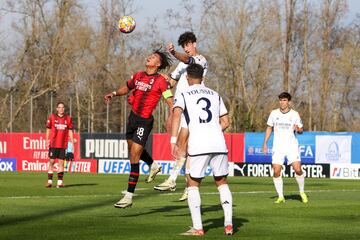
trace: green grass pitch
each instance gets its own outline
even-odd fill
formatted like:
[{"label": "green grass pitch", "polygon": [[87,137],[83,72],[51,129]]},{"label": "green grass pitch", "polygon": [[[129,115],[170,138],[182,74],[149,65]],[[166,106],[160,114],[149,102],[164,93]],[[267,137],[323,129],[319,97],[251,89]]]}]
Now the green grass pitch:
[{"label": "green grass pitch", "polygon": [[[140,177],[133,206],[127,209],[116,209],[112,205],[120,199],[122,190],[126,189],[128,175],[66,174],[64,180],[67,187],[61,189],[53,188],[47,190],[44,186],[47,177],[45,173],[0,172],[0,239],[38,239],[42,240],[57,239],[69,240],[110,239],[188,239],[192,237],[178,235],[187,230],[191,223],[187,202],[178,202],[184,186],[183,178],[179,177],[177,192],[155,192],[152,187],[163,180],[166,176],[158,176],[154,183],[144,184],[145,176]],[[288,178],[284,179],[284,191],[287,203],[278,205],[273,203],[276,197],[271,178],[229,177],[230,187],[233,193],[235,235],[231,236],[223,236],[223,214],[216,188],[211,177],[206,177],[201,188],[203,220],[205,234],[204,239],[324,239],[360,239],[360,182],[355,180],[306,179],[305,188],[309,198],[309,204],[300,203],[295,179]]]}]

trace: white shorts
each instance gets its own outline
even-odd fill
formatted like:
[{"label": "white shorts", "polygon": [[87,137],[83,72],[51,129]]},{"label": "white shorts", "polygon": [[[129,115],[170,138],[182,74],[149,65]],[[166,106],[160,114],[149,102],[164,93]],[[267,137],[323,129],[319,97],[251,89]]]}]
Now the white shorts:
[{"label": "white shorts", "polygon": [[206,154],[208,155],[193,156],[188,158],[187,161],[188,172],[192,178],[204,178],[207,167],[209,166],[212,168],[213,174],[216,177],[225,176],[229,174],[229,169],[228,158],[227,154]]},{"label": "white shorts", "polygon": [[285,161],[285,156],[287,159],[287,164],[290,165],[293,163],[297,161],[301,161],[300,154],[298,148],[299,147],[291,147],[291,148],[279,150],[273,150],[272,155],[272,164],[274,164],[283,165]]}]

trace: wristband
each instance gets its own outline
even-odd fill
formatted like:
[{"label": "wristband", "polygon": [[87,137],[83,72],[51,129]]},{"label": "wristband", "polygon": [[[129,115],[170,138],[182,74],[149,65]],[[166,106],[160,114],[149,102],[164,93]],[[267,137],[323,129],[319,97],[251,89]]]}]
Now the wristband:
[{"label": "wristband", "polygon": [[117,96],[117,92],[115,91],[114,91],[111,93],[115,96]]},{"label": "wristband", "polygon": [[176,144],[177,140],[177,137],[173,136],[171,136],[170,141],[171,144]]}]

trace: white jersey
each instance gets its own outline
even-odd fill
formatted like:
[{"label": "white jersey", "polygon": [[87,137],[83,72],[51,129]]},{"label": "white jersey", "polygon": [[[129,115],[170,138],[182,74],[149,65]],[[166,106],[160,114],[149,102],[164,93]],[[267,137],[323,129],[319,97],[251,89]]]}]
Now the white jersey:
[{"label": "white jersey", "polygon": [[[204,69],[203,77],[204,75],[204,78],[207,72],[208,66],[208,64],[206,58],[201,55],[197,55],[189,58],[189,62],[190,63],[186,64],[182,62],[179,63],[176,68],[170,75],[171,78],[178,81],[176,88],[175,96],[178,94],[180,94],[186,90],[189,86],[186,76],[187,76],[186,69],[187,68],[189,64],[195,63],[201,65]],[[203,81],[202,84],[203,86]]]},{"label": "white jersey", "polygon": [[213,153],[226,153],[228,152],[225,141],[224,135],[219,121],[220,117],[225,115],[228,113],[222,99],[217,92],[204,86],[199,84],[195,84],[187,88],[186,91],[175,97],[174,108],[179,107],[183,110],[183,114],[186,121],[189,132],[188,152],[190,156],[203,155]]},{"label": "white jersey", "polygon": [[294,124],[301,128],[304,126],[297,111],[291,109],[288,113],[281,113],[280,109],[276,109],[271,112],[267,122],[267,126],[273,127],[274,131],[273,151],[284,151],[287,149],[291,149],[298,150],[298,141],[294,133]]}]

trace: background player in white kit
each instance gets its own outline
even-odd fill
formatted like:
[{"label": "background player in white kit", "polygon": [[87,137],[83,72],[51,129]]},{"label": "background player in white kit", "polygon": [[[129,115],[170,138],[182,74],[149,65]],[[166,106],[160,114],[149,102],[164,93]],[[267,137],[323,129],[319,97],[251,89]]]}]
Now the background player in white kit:
[{"label": "background player in white kit", "polygon": [[304,191],[304,174],[301,168],[301,162],[297,137],[296,139],[295,133],[303,133],[303,125],[299,115],[295,110],[291,109],[289,103],[291,99],[291,94],[284,92],[278,96],[280,108],[276,109],[271,112],[267,122],[268,126],[266,130],[263,146],[263,153],[266,154],[268,150],[267,144],[273,128],[274,130],[274,136],[272,152],[273,181],[279,198],[274,203],[284,203],[285,199],[283,193],[283,182],[281,174],[282,166],[286,157],[288,161],[287,163],[292,166],[296,174],[295,177],[299,187],[300,195],[303,203],[307,203],[308,199]]},{"label": "background player in white kit", "polygon": [[[203,75],[204,78],[206,74],[208,67],[207,61],[204,56],[200,55],[197,50],[196,35],[192,32],[186,32],[181,34],[178,40],[178,44],[183,48],[186,54],[175,51],[174,46],[171,42],[168,46],[168,51],[176,58],[181,61],[176,68],[170,75],[169,81],[171,86],[173,87],[176,85],[175,97],[185,91],[189,86],[188,82],[186,78],[186,68],[191,64],[195,63],[200,65],[204,68]],[[154,187],[154,189],[162,191],[172,190],[173,192],[176,188],[176,180],[185,162],[186,157],[178,159],[175,159],[175,162],[173,170],[170,174],[169,178],[162,183]],[[187,190],[186,187],[183,194],[179,200],[183,201],[187,199]],[[172,144],[176,143],[172,137]],[[186,144],[181,148],[186,148],[187,143],[183,143]],[[182,119],[182,124],[184,123],[184,119]],[[203,81],[201,84],[203,85]]]},{"label": "background player in white kit", "polygon": [[[181,235],[195,235],[200,236],[204,235],[201,217],[201,200],[199,190],[200,182],[205,176],[205,172],[208,165],[210,165],[213,171],[214,179],[219,191],[221,203],[224,211],[224,230],[226,235],[233,235],[232,216],[232,196],[227,181],[227,176],[229,172],[228,165],[227,149],[223,132],[229,125],[228,113],[221,97],[213,90],[201,85],[203,70],[202,66],[198,64],[192,64],[187,67],[187,78],[190,86],[186,91],[176,97],[173,110],[172,131],[172,138],[178,137],[178,143],[188,142],[187,152],[189,156],[187,163],[188,203],[193,224],[193,228]],[[173,156],[184,157],[186,153],[182,148],[175,145],[173,152]],[[180,133],[178,132],[182,114],[186,121],[186,126],[182,125]]]}]

